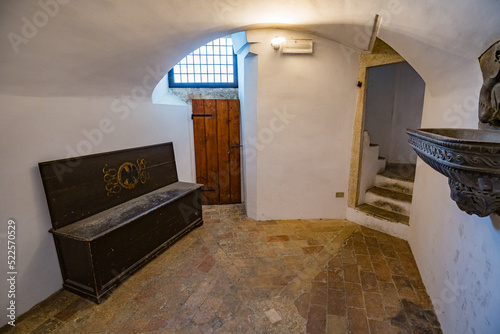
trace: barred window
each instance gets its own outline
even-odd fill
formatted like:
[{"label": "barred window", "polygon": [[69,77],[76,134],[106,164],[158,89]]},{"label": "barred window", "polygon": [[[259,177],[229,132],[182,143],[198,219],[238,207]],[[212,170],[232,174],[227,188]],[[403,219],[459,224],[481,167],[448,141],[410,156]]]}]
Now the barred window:
[{"label": "barred window", "polygon": [[184,58],[168,72],[169,87],[191,88],[192,87],[225,88],[228,87],[238,87],[237,70],[237,58],[234,52],[231,38],[223,37],[214,40],[192,52]]}]

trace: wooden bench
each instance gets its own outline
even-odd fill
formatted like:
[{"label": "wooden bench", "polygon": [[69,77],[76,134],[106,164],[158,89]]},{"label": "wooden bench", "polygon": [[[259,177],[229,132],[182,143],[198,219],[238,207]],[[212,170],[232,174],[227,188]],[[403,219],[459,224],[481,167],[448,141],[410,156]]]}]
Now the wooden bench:
[{"label": "wooden bench", "polygon": [[201,184],[179,182],[172,143],[162,144],[59,160],[39,163],[40,171],[53,227],[50,231],[53,235],[63,278],[63,285],[66,289],[99,303],[123,280],[191,230],[203,224],[201,206]]}]

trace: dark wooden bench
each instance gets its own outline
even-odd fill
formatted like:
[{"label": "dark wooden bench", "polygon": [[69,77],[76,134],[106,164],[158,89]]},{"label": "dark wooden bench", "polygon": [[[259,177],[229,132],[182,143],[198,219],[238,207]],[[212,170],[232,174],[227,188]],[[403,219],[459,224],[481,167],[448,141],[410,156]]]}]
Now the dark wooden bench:
[{"label": "dark wooden bench", "polygon": [[172,143],[149,146],[40,163],[39,167],[53,227],[50,231],[53,235],[63,278],[63,285],[66,289],[100,303],[110,291],[127,277],[191,230],[203,224],[201,208],[201,184],[179,182]]}]

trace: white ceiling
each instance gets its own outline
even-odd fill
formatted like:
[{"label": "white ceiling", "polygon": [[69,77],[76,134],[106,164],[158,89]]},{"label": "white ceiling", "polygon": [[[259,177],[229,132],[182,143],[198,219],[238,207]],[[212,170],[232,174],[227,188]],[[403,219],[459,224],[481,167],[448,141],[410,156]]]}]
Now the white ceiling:
[{"label": "white ceiling", "polygon": [[[457,71],[470,71],[473,77],[477,77],[475,62],[482,52],[500,38],[500,1],[496,0],[257,0],[75,0],[60,0],[59,8],[50,7],[54,11],[44,26],[41,2],[53,3],[57,0],[1,0],[0,8],[0,94],[28,96],[104,96],[121,95],[141,84],[148,68],[160,68],[163,75],[182,57],[202,44],[216,37],[251,28],[268,27],[283,27],[312,33],[357,48],[362,45],[359,31],[371,26],[377,13],[383,16],[379,37],[389,44],[412,64],[428,84],[433,85],[435,90],[459,87],[461,83],[454,79]],[[14,51],[8,36],[23,36],[22,28],[26,21],[33,23],[37,19],[41,20],[40,28]]]}]

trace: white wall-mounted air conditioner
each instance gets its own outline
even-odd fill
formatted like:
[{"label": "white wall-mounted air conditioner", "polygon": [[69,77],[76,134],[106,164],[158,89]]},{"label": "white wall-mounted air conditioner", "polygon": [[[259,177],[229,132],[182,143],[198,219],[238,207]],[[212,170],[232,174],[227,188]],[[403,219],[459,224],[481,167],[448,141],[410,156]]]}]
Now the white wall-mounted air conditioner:
[{"label": "white wall-mounted air conditioner", "polygon": [[303,54],[312,54],[313,52],[313,40],[311,39],[289,39],[284,42],[282,48],[282,53]]}]

